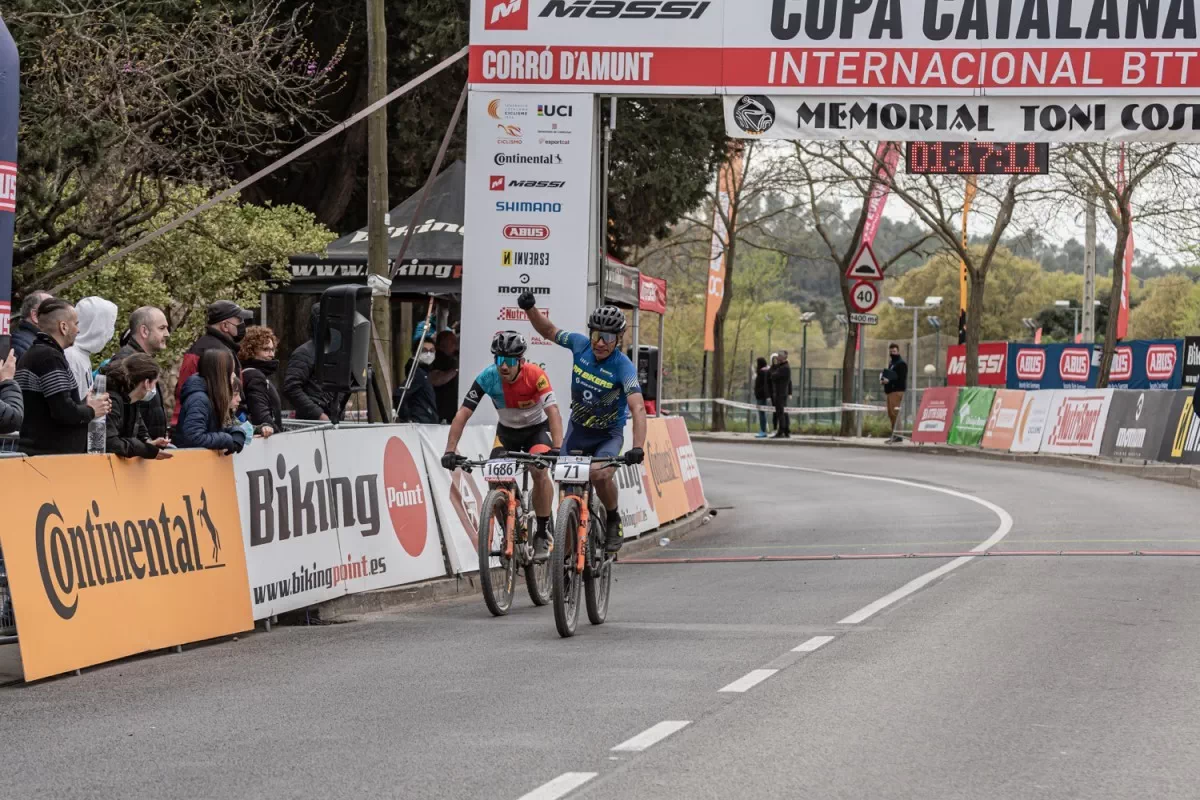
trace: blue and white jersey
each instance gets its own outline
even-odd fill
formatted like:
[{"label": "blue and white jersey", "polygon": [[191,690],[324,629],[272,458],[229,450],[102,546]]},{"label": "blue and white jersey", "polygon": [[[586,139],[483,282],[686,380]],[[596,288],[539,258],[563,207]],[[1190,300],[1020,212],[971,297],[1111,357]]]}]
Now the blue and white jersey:
[{"label": "blue and white jersey", "polygon": [[626,355],[616,351],[602,361],[596,361],[589,336],[559,330],[555,343],[570,350],[574,353],[571,394],[572,398],[571,421],[576,425],[591,429],[622,431],[628,416],[627,395],[641,393],[636,367]]}]

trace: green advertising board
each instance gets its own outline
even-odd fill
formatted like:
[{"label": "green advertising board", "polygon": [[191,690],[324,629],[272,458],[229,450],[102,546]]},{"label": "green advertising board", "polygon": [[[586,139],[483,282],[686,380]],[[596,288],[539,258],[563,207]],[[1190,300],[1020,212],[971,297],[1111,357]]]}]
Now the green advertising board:
[{"label": "green advertising board", "polygon": [[949,445],[976,447],[980,446],[988,421],[995,396],[995,389],[970,387],[960,390],[958,398],[958,402],[948,440]]}]

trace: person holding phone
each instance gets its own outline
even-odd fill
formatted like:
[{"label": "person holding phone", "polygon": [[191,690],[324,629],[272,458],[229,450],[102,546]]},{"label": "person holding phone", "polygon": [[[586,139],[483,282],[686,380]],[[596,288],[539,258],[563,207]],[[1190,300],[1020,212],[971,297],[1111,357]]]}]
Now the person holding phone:
[{"label": "person holding phone", "polygon": [[11,433],[20,430],[24,416],[24,408],[23,395],[20,387],[14,380],[16,369],[16,353],[10,349],[0,364],[0,433]]}]

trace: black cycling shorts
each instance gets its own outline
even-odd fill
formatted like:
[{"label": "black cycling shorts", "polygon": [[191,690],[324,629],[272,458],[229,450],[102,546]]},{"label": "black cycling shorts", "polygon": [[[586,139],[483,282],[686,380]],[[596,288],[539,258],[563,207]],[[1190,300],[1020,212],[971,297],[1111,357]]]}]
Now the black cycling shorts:
[{"label": "black cycling shorts", "polygon": [[523,428],[511,428],[501,425],[497,425],[497,432],[491,457],[496,458],[502,452],[540,453],[550,449],[552,445],[552,441],[548,420],[538,424]]}]

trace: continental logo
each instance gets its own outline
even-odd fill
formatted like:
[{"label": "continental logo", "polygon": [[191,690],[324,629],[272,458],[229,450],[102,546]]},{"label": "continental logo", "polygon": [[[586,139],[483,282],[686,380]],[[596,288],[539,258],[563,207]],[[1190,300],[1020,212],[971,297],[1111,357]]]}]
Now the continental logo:
[{"label": "continental logo", "polygon": [[38,511],[34,531],[38,565],[43,586],[49,603],[59,617],[68,621],[76,614],[82,593],[105,585],[170,577],[201,570],[223,568],[220,534],[210,516],[206,491],[201,488],[198,504],[189,493],[162,503],[158,515],[139,519],[104,520],[99,501],[93,500],[80,520],[76,510],[67,517],[55,502],[44,503]]},{"label": "continental logo", "polygon": [[670,449],[664,450],[653,449],[647,442],[646,461],[653,476],[656,494],[661,498],[663,494],[660,487],[672,481],[679,481],[681,477]]},{"label": "continental logo", "polygon": [[1172,457],[1181,458],[1187,453],[1200,453],[1200,427],[1193,412],[1193,398],[1188,397],[1185,401],[1178,423],[1172,446]]},{"label": "continental logo", "polygon": [[573,372],[582,379],[606,389],[610,389],[614,388],[615,384],[586,371],[577,364],[573,365]]}]

